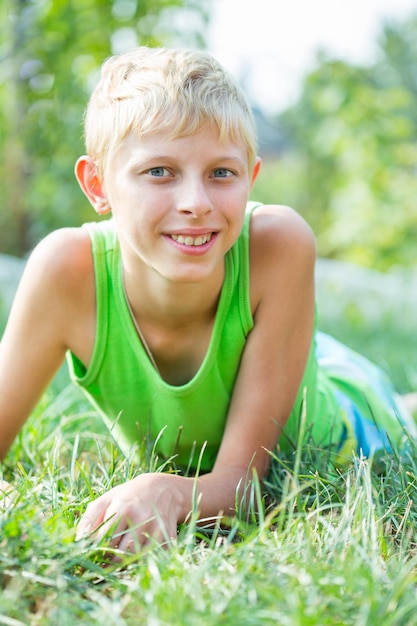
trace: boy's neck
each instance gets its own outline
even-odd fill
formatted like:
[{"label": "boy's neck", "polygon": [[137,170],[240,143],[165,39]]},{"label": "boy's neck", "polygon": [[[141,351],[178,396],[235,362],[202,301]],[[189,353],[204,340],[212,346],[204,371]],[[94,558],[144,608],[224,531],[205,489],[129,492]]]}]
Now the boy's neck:
[{"label": "boy's neck", "polygon": [[131,315],[139,336],[155,368],[167,383],[175,385],[185,384],[193,378],[203,362],[208,349],[215,321],[218,303],[222,287],[224,271],[218,272],[219,277],[212,277],[210,281],[196,284],[173,283],[158,275],[150,281],[148,274],[145,280],[141,273],[133,275],[125,270],[124,277],[124,288]]},{"label": "boy's neck", "polygon": [[177,283],[166,279],[151,270],[133,274],[129,269],[125,267],[123,275],[125,293],[135,318],[150,319],[157,323],[174,327],[198,323],[198,320],[209,320],[215,316],[224,278],[224,268],[220,268],[216,275],[212,275],[209,280],[202,283]]}]

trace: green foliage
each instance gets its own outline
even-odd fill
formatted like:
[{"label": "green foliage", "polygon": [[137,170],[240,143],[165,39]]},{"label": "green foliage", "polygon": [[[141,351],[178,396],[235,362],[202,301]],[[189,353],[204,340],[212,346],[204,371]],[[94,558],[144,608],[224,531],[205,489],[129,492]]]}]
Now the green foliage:
[{"label": "green foliage", "polygon": [[75,0],[68,2],[61,0],[3,0],[0,9],[0,32],[1,38],[0,107],[4,114],[0,119],[0,177],[3,182],[2,207],[0,211],[0,251],[22,256],[45,234],[56,227],[76,225],[92,218],[92,214],[75,181],[73,171],[76,158],[83,153],[82,119],[85,106],[102,61],[110,55],[140,44],[153,45],[176,43],[202,46],[207,1],[187,0]]},{"label": "green foliage", "polygon": [[417,82],[415,71],[417,60],[417,17],[402,24],[386,26],[381,43],[381,61],[370,67],[355,67],[343,62],[319,57],[318,68],[306,78],[302,95],[298,103],[279,117],[279,125],[292,143],[292,149],[276,163],[269,163],[256,188],[258,198],[272,200],[274,190],[286,185],[285,193],[275,197],[274,202],[292,203],[310,223],[318,237],[318,249],[320,256],[337,258],[380,269],[386,269],[396,264],[411,265],[415,263],[415,243],[417,235],[417,179],[416,175],[417,151]]}]

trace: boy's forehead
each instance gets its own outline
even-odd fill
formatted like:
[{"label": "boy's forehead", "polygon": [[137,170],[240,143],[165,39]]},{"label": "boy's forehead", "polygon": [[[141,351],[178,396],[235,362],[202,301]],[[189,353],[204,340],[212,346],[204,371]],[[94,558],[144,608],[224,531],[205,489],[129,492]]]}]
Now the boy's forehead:
[{"label": "boy's forehead", "polygon": [[[225,150],[245,150],[245,146],[220,137],[220,133],[215,127],[206,126],[192,133],[174,135],[172,131],[165,129],[158,129],[141,135],[131,130],[122,140],[119,145],[126,151],[160,151],[161,148],[171,149],[175,151],[181,145],[185,143],[190,144],[190,148],[201,141],[212,148],[217,148],[221,152]],[[194,149],[200,150],[200,146]]]}]

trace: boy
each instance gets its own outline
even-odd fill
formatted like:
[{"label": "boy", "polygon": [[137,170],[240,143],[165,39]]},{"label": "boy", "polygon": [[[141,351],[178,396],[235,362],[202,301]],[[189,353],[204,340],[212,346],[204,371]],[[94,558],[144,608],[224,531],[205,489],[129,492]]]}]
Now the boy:
[{"label": "boy", "polygon": [[[66,356],[72,377],[100,411],[118,443],[127,453],[145,440],[155,441],[158,453],[199,471],[199,478],[159,473],[143,474],[113,489],[90,504],[80,522],[77,536],[93,534],[100,539],[112,530],[111,544],[132,552],[152,537],[159,539],[176,537],[177,525],[188,517],[196,490],[201,518],[230,514],[254,473],[264,478],[272,451],[279,440],[284,450],[290,440],[297,441],[297,427],[305,389],[308,425],[320,445],[333,445],[338,459],[349,459],[354,450],[371,455],[389,448],[386,429],[398,444],[403,433],[395,400],[388,387],[379,390],[380,371],[332,340],[321,336],[316,350],[314,282],[315,237],[300,216],[286,206],[247,204],[249,193],[260,169],[253,118],[245,96],[232,78],[207,53],[187,50],[150,49],[143,47],[107,61],[87,109],[85,127],[87,155],[77,161],[75,173],[82,190],[100,217],[112,213],[112,219],[54,232],[38,245],[28,261],[0,348],[0,453],[2,457]],[[316,357],[328,359],[319,368]]]}]

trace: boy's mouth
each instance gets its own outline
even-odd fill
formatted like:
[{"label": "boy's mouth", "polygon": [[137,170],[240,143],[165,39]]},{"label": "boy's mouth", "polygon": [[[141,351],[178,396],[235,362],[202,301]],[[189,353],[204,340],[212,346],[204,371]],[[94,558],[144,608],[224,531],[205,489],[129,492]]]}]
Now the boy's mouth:
[{"label": "boy's mouth", "polygon": [[206,244],[212,238],[212,233],[206,233],[208,234],[199,235],[195,237],[188,235],[177,235],[172,234],[171,237],[175,242],[189,246],[200,246]]}]

